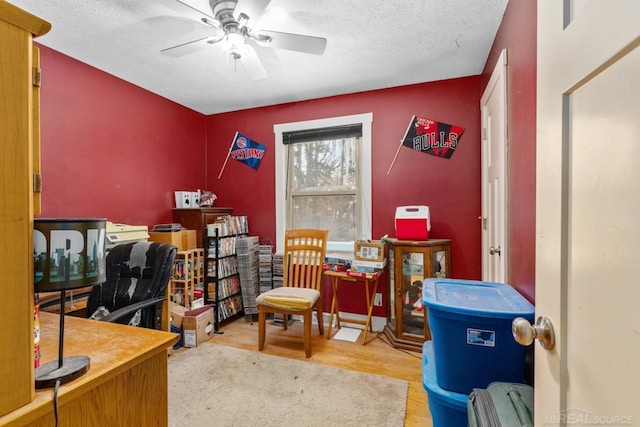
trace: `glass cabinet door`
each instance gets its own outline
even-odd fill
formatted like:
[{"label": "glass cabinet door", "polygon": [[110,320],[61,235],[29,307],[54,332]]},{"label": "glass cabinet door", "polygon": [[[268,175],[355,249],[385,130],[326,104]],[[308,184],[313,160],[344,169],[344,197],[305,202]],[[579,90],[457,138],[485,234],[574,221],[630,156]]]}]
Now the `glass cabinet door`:
[{"label": "glass cabinet door", "polygon": [[424,310],[422,306],[422,282],[425,276],[425,266],[428,265],[428,253],[421,251],[409,251],[403,250],[399,252],[401,260],[401,274],[396,276],[401,282],[395,285],[400,293],[396,292],[399,297],[396,306],[397,314],[401,309],[402,315],[398,317],[402,320],[398,326],[398,331],[400,336],[407,334],[422,338],[424,337],[424,327],[425,321],[424,314]]}]

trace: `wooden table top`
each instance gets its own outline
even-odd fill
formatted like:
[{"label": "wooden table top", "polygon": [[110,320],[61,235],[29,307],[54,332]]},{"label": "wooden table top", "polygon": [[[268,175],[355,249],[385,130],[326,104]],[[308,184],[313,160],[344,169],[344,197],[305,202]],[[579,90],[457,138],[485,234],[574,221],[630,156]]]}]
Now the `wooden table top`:
[{"label": "wooden table top", "polygon": [[[173,333],[85,319],[71,316],[65,316],[64,356],[84,355],[90,357],[90,367],[88,372],[75,380],[60,386],[59,393],[60,401],[74,398],[130,369],[143,361],[163,352],[177,341],[178,335]],[[57,359],[59,335],[59,314],[40,312],[40,365]],[[0,418],[0,426],[24,417],[35,419],[52,410],[53,387],[35,391],[35,397],[32,402]]]}]

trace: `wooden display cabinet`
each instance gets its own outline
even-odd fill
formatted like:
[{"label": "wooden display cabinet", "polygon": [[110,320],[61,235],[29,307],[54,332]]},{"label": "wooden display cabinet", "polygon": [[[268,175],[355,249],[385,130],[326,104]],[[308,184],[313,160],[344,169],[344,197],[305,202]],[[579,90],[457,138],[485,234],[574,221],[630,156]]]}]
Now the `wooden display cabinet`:
[{"label": "wooden display cabinet", "polygon": [[195,308],[194,303],[195,299],[194,294],[195,289],[203,286],[203,272],[204,250],[200,248],[183,251],[178,251],[175,258],[170,287],[170,295],[171,301],[191,309]]},{"label": "wooden display cabinet", "polygon": [[185,229],[196,230],[197,236],[198,247],[202,248],[206,248],[206,234],[203,232],[207,224],[214,223],[218,217],[232,214],[233,208],[223,207],[203,207],[201,208],[174,208],[173,210],[174,222],[180,223]]},{"label": "wooden display cabinet", "polygon": [[33,281],[34,275],[33,218],[40,213],[40,148],[39,101],[40,71],[38,59],[38,50],[33,44],[33,38],[47,33],[51,27],[49,23],[5,1],[0,1],[0,95],[0,180],[2,187],[2,202],[0,206],[0,232],[3,242],[0,246],[0,265],[2,269],[2,289],[0,301],[0,311],[3,315],[3,343],[0,354],[0,417],[31,402],[34,397],[34,337],[33,306],[34,294]]},{"label": "wooden display cabinet", "polygon": [[394,347],[402,348],[421,352],[423,343],[431,338],[426,309],[422,304],[422,282],[424,278],[437,277],[448,277],[450,273],[450,239],[431,239],[427,241],[408,241],[391,238],[387,240],[389,247],[389,272],[388,276],[389,306],[388,321],[384,331]]}]

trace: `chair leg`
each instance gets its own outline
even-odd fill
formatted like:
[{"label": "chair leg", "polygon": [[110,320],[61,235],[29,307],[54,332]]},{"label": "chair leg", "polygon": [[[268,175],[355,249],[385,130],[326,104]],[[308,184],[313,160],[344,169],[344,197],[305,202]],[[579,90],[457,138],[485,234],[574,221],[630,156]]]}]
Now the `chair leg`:
[{"label": "chair leg", "polygon": [[311,346],[312,314],[313,310],[310,309],[306,311],[305,310],[303,322],[304,320],[304,344],[305,354],[307,358],[311,357]]},{"label": "chair leg", "polygon": [[259,341],[259,351],[262,351],[264,347],[265,342],[266,324],[266,314],[262,307],[259,307],[258,313]]},{"label": "chair leg", "polygon": [[319,335],[323,335],[324,331],[324,324],[322,315],[322,311],[321,306],[316,306],[316,310],[318,322]]}]

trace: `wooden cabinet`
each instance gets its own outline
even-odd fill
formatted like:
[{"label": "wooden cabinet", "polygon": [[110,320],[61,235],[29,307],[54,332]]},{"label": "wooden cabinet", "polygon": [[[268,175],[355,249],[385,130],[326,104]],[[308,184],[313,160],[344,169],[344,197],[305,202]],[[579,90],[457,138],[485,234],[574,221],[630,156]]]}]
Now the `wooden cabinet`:
[{"label": "wooden cabinet", "polygon": [[[186,307],[190,310],[199,304],[194,304],[196,297],[195,295],[196,289],[203,289],[203,256],[203,249],[198,248],[182,251],[178,251],[175,258],[170,287],[170,297],[171,301]],[[200,306],[204,304],[204,300],[201,300]]]},{"label": "wooden cabinet", "polygon": [[39,165],[39,141],[38,102],[39,70],[34,69],[38,53],[32,42],[34,37],[48,33],[50,24],[4,1],[0,1],[0,38],[2,45],[0,52],[0,180],[3,189],[0,206],[0,234],[2,238],[0,245],[0,268],[2,272],[2,288],[0,300],[0,311],[3,315],[0,356],[0,417],[30,402],[34,398],[33,273],[33,225],[34,209],[39,209],[39,198],[34,189],[35,173],[39,172],[34,162]]},{"label": "wooden cabinet", "polygon": [[174,208],[173,210],[174,222],[180,223],[185,229],[196,230],[197,236],[198,247],[202,248],[206,248],[205,235],[204,230],[207,224],[214,223],[218,217],[232,214],[233,209],[226,207],[204,207],[202,208]]},{"label": "wooden cabinet", "polygon": [[422,282],[424,278],[437,277],[448,277],[450,270],[450,239],[431,239],[427,241],[405,241],[391,238],[387,240],[389,247],[389,265],[388,284],[390,309],[385,333],[395,347],[421,351],[423,343],[430,338],[430,331],[427,317],[426,308],[422,304]]}]

